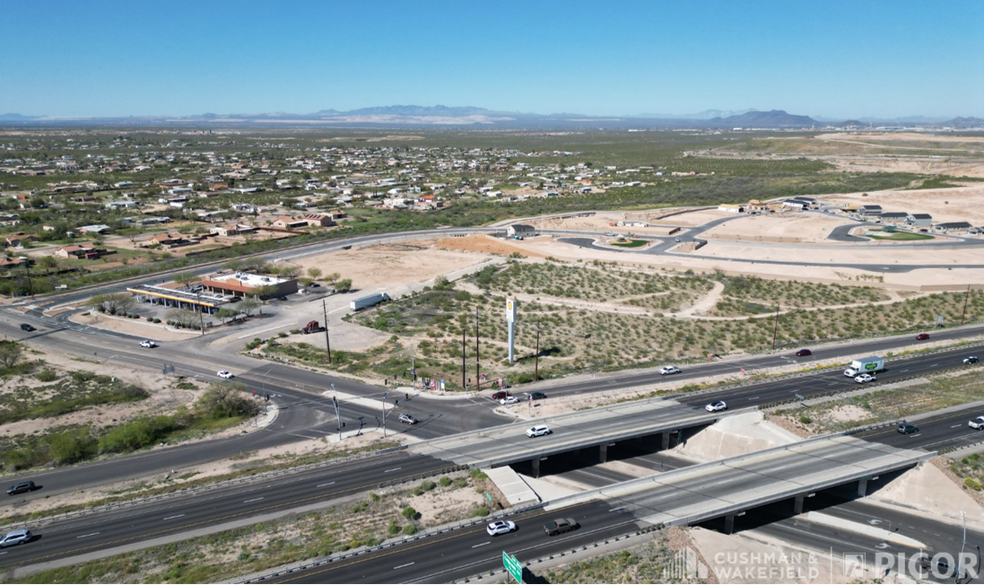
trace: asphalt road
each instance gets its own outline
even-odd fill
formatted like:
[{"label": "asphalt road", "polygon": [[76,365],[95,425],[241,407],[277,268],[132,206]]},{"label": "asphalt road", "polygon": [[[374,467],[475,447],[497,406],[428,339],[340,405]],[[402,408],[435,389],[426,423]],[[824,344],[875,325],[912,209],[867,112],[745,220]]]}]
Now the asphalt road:
[{"label": "asphalt road", "polygon": [[0,572],[9,567],[44,562],[210,526],[222,525],[261,515],[288,511],[303,506],[335,500],[374,489],[384,482],[399,482],[423,474],[432,474],[448,467],[447,462],[400,451],[372,456],[370,465],[367,459],[359,459],[255,481],[227,485],[145,503],[66,519],[28,524],[37,537],[29,544],[0,550]]}]

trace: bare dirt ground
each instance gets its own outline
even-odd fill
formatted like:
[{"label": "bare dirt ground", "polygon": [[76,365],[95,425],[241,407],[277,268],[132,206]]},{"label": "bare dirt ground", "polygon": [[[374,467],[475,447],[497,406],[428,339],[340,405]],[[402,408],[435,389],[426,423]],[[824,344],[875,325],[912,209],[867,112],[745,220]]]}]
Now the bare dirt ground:
[{"label": "bare dirt ground", "polygon": [[716,226],[701,234],[701,239],[716,240],[752,241],[778,243],[793,243],[816,242],[851,246],[848,242],[840,243],[826,240],[831,231],[840,226],[856,223],[846,219],[831,218],[797,212],[785,214],[767,215],[742,215],[735,219]]},{"label": "bare dirt ground", "polygon": [[818,200],[830,204],[855,206],[860,205],[881,205],[884,211],[891,212],[930,213],[936,222],[967,221],[976,226],[984,225],[984,184],[973,185],[946,189],[931,189],[907,191],[880,191],[864,193],[854,193],[816,196]]},{"label": "bare dirt ground", "polygon": [[156,324],[134,319],[126,319],[113,316],[90,313],[89,315],[77,314],[73,315],[70,320],[79,324],[92,325],[103,329],[122,332],[156,341],[180,341],[196,337],[200,334],[175,331],[160,324]]},{"label": "bare dirt ground", "polygon": [[529,257],[546,258],[545,254],[529,250],[514,240],[503,240],[485,235],[476,235],[459,238],[445,238],[435,241],[434,245],[437,249],[486,254],[505,255],[516,253]]}]

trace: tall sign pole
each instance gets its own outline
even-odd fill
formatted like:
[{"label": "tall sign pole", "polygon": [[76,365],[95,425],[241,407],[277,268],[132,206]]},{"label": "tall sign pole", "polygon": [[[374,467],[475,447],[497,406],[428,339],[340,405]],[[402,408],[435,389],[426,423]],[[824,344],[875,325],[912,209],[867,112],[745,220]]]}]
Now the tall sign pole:
[{"label": "tall sign pole", "polygon": [[476,306],[475,320],[476,332],[476,391],[480,391],[481,386],[480,381],[481,376],[479,350],[480,346],[479,341],[479,310]]},{"label": "tall sign pole", "polygon": [[540,326],[537,322],[536,331],[536,344],[535,363],[535,367],[534,382],[538,381],[538,368],[539,352],[540,330]]},{"label": "tall sign pole", "polygon": [[463,390],[467,388],[466,383],[466,333],[464,325],[464,321],[462,324],[462,386]]},{"label": "tall sign pole", "polygon": [[509,363],[511,364],[515,363],[514,352],[515,325],[516,315],[516,300],[506,298],[506,316],[508,332],[508,355]]}]

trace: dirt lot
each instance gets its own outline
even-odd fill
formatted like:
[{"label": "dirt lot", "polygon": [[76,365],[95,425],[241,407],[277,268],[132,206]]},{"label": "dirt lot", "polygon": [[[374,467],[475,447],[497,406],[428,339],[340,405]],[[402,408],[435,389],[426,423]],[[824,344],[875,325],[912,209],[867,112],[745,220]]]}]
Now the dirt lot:
[{"label": "dirt lot", "polygon": [[[712,240],[721,239],[743,241],[759,241],[779,243],[823,242],[821,243],[839,244],[826,239],[832,230],[842,225],[855,223],[848,220],[822,217],[814,214],[790,213],[774,215],[743,215],[738,218],[716,226],[701,234],[701,238]],[[840,245],[851,245],[845,242]],[[687,217],[685,215],[675,217]]]},{"label": "dirt lot", "polygon": [[971,186],[943,189],[932,189],[908,191],[888,191],[870,192],[865,196],[861,193],[816,196],[818,200],[830,204],[855,206],[860,205],[881,205],[884,211],[891,212],[930,213],[935,222],[967,221],[976,226],[984,225],[984,184],[976,184]]}]

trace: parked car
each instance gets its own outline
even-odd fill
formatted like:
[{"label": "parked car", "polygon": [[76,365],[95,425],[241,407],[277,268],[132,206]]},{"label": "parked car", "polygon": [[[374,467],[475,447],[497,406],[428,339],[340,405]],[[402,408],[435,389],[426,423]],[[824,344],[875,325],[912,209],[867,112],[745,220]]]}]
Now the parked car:
[{"label": "parked car", "polygon": [[511,521],[499,520],[489,524],[487,527],[487,533],[491,536],[496,536],[502,534],[506,534],[515,530],[517,527],[515,523]]},{"label": "parked car", "polygon": [[897,432],[905,435],[920,432],[917,426],[911,423],[902,423],[897,427]]},{"label": "parked car", "polygon": [[32,539],[33,536],[29,529],[19,529],[7,533],[0,541],[0,548],[4,548],[28,542]]},{"label": "parked car", "polygon": [[577,521],[571,518],[554,519],[552,524],[543,525],[547,536],[553,536],[572,531],[579,527]]},{"label": "parked car", "polygon": [[20,329],[24,331],[31,332],[35,331],[36,329],[35,327],[31,325],[26,323],[22,323],[21,325],[20,323]]},{"label": "parked car", "polygon": [[23,493],[28,493],[38,489],[33,481],[23,481],[13,485],[7,490],[7,494],[11,496]]},{"label": "parked car", "polygon": [[510,395],[508,392],[504,391],[498,391],[492,394],[492,399],[495,400],[501,400],[509,396]]},{"label": "parked car", "polygon": [[157,346],[156,342],[149,340],[144,340],[140,342],[140,346],[144,348],[153,348],[157,347]]},{"label": "parked car", "polygon": [[929,340],[931,336],[927,333],[921,333],[916,336],[916,340],[922,341],[925,340]]},{"label": "parked car", "polygon": [[659,373],[661,375],[668,375],[681,373],[681,371],[678,367],[674,366],[665,366],[660,368]]},{"label": "parked car", "polygon": [[530,438],[547,435],[552,432],[547,425],[539,425],[532,427],[526,431],[526,435]]},{"label": "parked car", "polygon": [[235,376],[231,373],[225,370],[217,372],[217,376],[224,379],[230,379],[234,377]]},{"label": "parked car", "polygon": [[708,412],[712,412],[723,411],[727,409],[727,404],[723,401],[715,401],[705,406],[705,408]]},{"label": "parked car", "polygon": [[813,352],[809,349],[801,349],[794,354],[798,357],[811,356]]},{"label": "parked car", "polygon": [[975,356],[969,356],[963,359],[963,363],[969,365],[976,364],[979,362],[979,358]]},{"label": "parked car", "polygon": [[500,399],[500,404],[504,405],[517,403],[520,400],[516,397],[511,395],[507,396],[507,397]]},{"label": "parked car", "polygon": [[399,421],[411,425],[416,424],[418,421],[412,415],[405,413],[399,414]]},{"label": "parked car", "polygon": [[861,384],[874,381],[877,379],[874,375],[863,373],[854,377],[854,382]]},{"label": "parked car", "polygon": [[969,421],[968,426],[974,429],[980,429],[984,428],[984,416],[979,416]]}]

